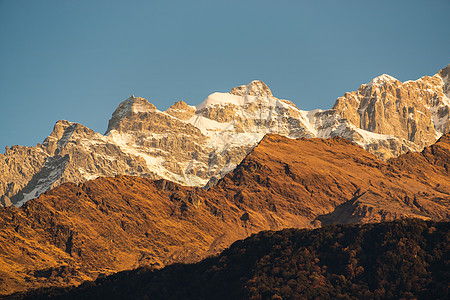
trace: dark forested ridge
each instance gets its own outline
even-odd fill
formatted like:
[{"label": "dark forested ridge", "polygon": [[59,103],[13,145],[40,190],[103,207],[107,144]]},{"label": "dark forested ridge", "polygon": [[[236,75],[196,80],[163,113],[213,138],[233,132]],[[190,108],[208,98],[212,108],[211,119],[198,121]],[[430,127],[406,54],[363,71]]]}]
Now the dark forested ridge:
[{"label": "dark forested ridge", "polygon": [[237,242],[217,256],[209,258],[195,264],[175,264],[160,270],[153,270],[144,268],[123,272],[91,282],[87,282],[74,289],[63,288],[40,290],[27,294],[16,294],[10,298],[47,299],[53,297],[64,299],[280,299],[317,298],[326,299],[448,299],[450,271],[449,258],[449,223],[418,220],[419,219],[406,219],[392,222],[358,225],[333,225],[314,230],[287,229],[280,231],[266,231]]}]

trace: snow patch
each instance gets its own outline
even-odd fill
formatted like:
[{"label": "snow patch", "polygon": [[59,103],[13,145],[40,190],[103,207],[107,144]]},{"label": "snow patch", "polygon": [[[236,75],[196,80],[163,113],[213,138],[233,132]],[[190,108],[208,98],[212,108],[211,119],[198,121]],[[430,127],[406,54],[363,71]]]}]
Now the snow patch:
[{"label": "snow patch", "polygon": [[220,176],[222,177],[226,175],[228,173],[232,171],[236,168],[237,165],[232,163],[228,163],[230,164],[225,165],[220,172]]},{"label": "snow patch", "polygon": [[302,123],[306,126],[307,130],[313,134],[315,136],[317,136],[318,132],[318,131],[315,125],[315,114],[323,111],[321,109],[317,109],[315,110],[309,111],[305,111],[299,110],[301,114],[301,119]]},{"label": "snow patch", "polygon": [[[144,159],[149,170],[157,174],[163,178],[185,185],[192,186],[202,186],[206,184],[208,180],[200,178],[194,174],[177,174],[170,171],[163,166],[166,162],[165,157],[151,155],[150,152],[159,152],[154,149],[141,148],[135,144],[133,135],[125,133],[120,133],[115,130],[112,130],[109,136],[112,142],[116,144],[125,153],[134,156],[140,157]],[[177,163],[183,171],[189,166],[184,163]]]},{"label": "snow patch", "polygon": [[398,81],[397,79],[391,76],[386,74],[383,74],[379,76],[372,79],[373,80],[365,85],[369,86],[383,84],[387,82],[394,81]]},{"label": "snow patch", "polygon": [[20,207],[26,202],[37,197],[44,192],[50,189],[55,182],[62,177],[65,167],[67,161],[63,158],[59,158],[55,160],[50,160],[45,163],[43,168],[41,172],[49,172],[48,176],[43,177],[38,179],[35,186],[31,192],[27,193],[23,193],[23,199],[19,201],[15,204],[16,207]]},{"label": "snow patch", "polygon": [[442,97],[443,104],[450,107],[450,97],[449,99],[450,95],[450,91],[448,94],[449,94],[448,96],[444,94],[443,99]]},{"label": "snow patch", "polygon": [[95,174],[88,172],[82,168],[78,168],[78,170],[81,174],[85,180],[93,180],[99,177],[101,176],[99,174]]},{"label": "snow patch", "polygon": [[209,96],[200,104],[196,106],[196,110],[200,110],[207,107],[218,105],[222,105],[230,104],[240,106],[244,105],[250,96],[249,97],[245,97],[229,94],[231,93],[225,93],[215,92]]},{"label": "snow patch", "polygon": [[355,127],[351,129],[353,129],[354,130],[362,136],[365,141],[369,143],[379,140],[386,140],[395,138],[394,136],[390,135],[379,134],[371,132],[353,126],[351,127]]},{"label": "snow patch", "polygon": [[201,130],[203,134],[207,134],[207,131],[232,131],[234,130],[234,126],[232,122],[226,123],[221,123],[211,119],[205,117],[201,115],[195,115],[188,120],[187,119],[187,123],[189,123]]}]

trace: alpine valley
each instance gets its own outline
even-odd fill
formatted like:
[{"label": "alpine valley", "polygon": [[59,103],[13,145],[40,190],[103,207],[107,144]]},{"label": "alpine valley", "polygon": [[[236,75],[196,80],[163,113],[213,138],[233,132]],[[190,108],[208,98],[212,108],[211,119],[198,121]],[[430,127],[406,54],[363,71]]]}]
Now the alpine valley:
[{"label": "alpine valley", "polygon": [[[375,286],[373,282],[382,277],[367,255],[393,258],[391,244],[402,250],[412,261],[419,255],[427,265],[413,264],[411,270],[418,270],[416,281],[422,294],[433,276],[445,277],[446,271],[440,266],[448,250],[448,222],[450,218],[450,65],[435,75],[403,83],[387,75],[383,75],[338,99],[331,110],[302,111],[289,101],[275,98],[268,87],[260,81],[233,88],[230,93],[214,93],[198,106],[190,106],[180,100],[163,113],[143,98],[129,97],[114,111],[104,136],[76,123],[58,121],[49,137],[35,147],[12,146],[0,158],[0,190],[4,207],[0,209],[0,295],[22,298],[22,292],[34,289],[77,286],[86,281],[101,279],[121,271],[145,267],[154,270],[176,263],[195,263],[219,253],[237,241],[264,230],[313,229],[333,224],[376,223],[408,218],[422,219],[376,226],[331,227],[316,230],[264,233],[234,245],[228,252],[199,264],[213,270],[226,269],[228,253],[258,252],[249,260],[258,264],[255,273],[236,273],[231,282],[247,281],[235,295],[277,296],[266,291],[265,278],[279,274],[262,267],[265,260],[282,255],[281,269],[290,264],[286,259],[296,248],[296,261],[314,259],[302,276],[310,279],[312,286],[317,282],[354,291],[357,296],[361,287]],[[333,267],[332,260],[322,246],[322,241],[347,260],[328,272],[320,260]],[[388,293],[377,285],[365,295],[383,298]],[[395,295],[409,297],[401,282],[394,282]],[[437,290],[447,283],[444,278],[432,286],[438,298],[447,293]],[[286,297],[293,294],[286,291],[274,280],[270,286]],[[344,282],[339,272],[353,271],[351,281]],[[360,251],[361,244],[387,248]],[[390,271],[394,263],[379,263],[380,269]],[[138,292],[136,296],[145,299],[153,296]],[[174,272],[154,274],[172,278]],[[340,295],[341,290],[329,290],[329,295]],[[356,276],[364,276],[371,282],[365,283]],[[238,259],[239,271],[246,264]],[[325,237],[316,241],[314,232]],[[360,237],[357,244],[351,244],[354,237]],[[160,293],[165,299],[167,286]],[[310,284],[305,281],[299,290]],[[432,252],[428,257],[422,249]],[[414,233],[402,232],[403,227]]]}]

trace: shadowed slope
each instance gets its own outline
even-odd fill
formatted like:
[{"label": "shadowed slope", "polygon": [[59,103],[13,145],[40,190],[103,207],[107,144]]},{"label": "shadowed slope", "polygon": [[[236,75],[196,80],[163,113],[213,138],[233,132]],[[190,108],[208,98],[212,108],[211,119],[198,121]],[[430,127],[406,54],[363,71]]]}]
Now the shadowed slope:
[{"label": "shadowed slope", "polygon": [[[114,178],[101,178],[81,184],[64,184],[17,208],[8,208],[0,210],[0,293],[6,294],[26,289],[52,285],[67,286],[108,274],[145,265],[159,267],[176,262],[193,262],[222,250],[235,241],[262,230],[289,228],[314,228],[324,223],[375,222],[406,217],[441,220],[449,217],[450,190],[448,186],[448,156],[443,156],[437,149],[449,149],[448,135],[442,138],[438,143],[417,156],[410,166],[408,159],[402,157],[390,163],[382,162],[361,148],[342,138],[328,139],[302,139],[294,140],[275,135],[267,135],[232,173],[228,174],[214,187],[208,191],[192,187],[186,187],[164,180],[155,181],[131,176],[118,176]],[[431,166],[438,161],[440,167]],[[426,180],[431,175],[433,180]]]},{"label": "shadowed slope", "polygon": [[263,232],[241,241],[235,243],[216,257],[206,259],[196,264],[169,266],[159,271],[153,271],[145,268],[121,273],[84,284],[78,288],[66,290],[56,289],[43,292],[35,291],[27,295],[36,299],[47,299],[51,297],[58,299],[316,299],[448,299],[448,262],[446,258],[449,248],[449,223],[426,222],[419,220],[402,220],[388,223],[359,225],[330,226],[312,231],[306,230],[288,229],[276,232],[271,231]]}]

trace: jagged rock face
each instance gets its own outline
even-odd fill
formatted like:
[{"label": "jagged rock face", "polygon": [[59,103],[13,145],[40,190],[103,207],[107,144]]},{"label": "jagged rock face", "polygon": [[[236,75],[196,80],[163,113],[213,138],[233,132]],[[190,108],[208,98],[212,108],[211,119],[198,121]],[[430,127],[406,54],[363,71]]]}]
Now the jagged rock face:
[{"label": "jagged rock face", "polygon": [[112,116],[109,122],[108,126],[107,133],[114,129],[120,129],[121,121],[126,117],[131,114],[143,113],[155,111],[156,107],[145,99],[140,97],[136,97],[135,98],[133,94],[131,97],[121,103],[115,111]]},{"label": "jagged rock face", "polygon": [[79,183],[102,176],[112,176],[125,173],[138,175],[149,178],[160,178],[149,169],[144,159],[130,155],[124,152],[115,144],[108,142],[108,138],[82,125],[65,121],[58,121],[55,125],[53,132],[43,143],[33,147],[27,147],[15,146],[7,151],[0,161],[3,169],[2,184],[1,188],[3,193],[13,204],[20,205],[44,192],[65,182]]},{"label": "jagged rock face", "polygon": [[422,78],[416,81],[402,83],[387,75],[378,77],[355,92],[349,93],[338,99],[332,110],[301,111],[291,101],[275,98],[267,85],[260,81],[253,81],[249,84],[233,88],[230,93],[213,93],[197,106],[191,106],[182,101],[177,102],[164,112],[159,110],[145,99],[133,96],[121,103],[112,115],[105,135],[99,134],[79,124],[62,121],[57,122],[52,133],[42,144],[35,147],[13,147],[0,156],[0,169],[4,175],[0,178],[0,196],[7,196],[0,203],[5,206],[9,203],[20,205],[43,192],[64,182],[80,183],[100,176],[113,176],[119,174],[134,175],[149,178],[162,178],[190,186],[211,186],[236,166],[267,133],[280,134],[290,138],[328,138],[340,136],[358,144],[384,160],[412,151],[419,151],[450,130],[449,113],[449,66],[434,76]]},{"label": "jagged rock face", "polygon": [[444,94],[448,97],[446,98],[450,98],[450,63],[448,66],[440,71],[439,71],[438,75],[442,78],[444,84],[443,91],[444,89]]},{"label": "jagged rock face", "polygon": [[7,148],[5,154],[0,154],[0,174],[2,174],[0,178],[0,194],[5,197],[1,204],[5,206],[10,203],[10,200],[6,200],[18,194],[20,191],[44,165],[45,161],[49,155],[39,146],[34,147],[14,146],[10,148]]},{"label": "jagged rock face", "polygon": [[174,117],[184,121],[188,120],[195,115],[196,110],[195,107],[190,106],[185,103],[185,102],[181,100],[182,101],[175,102],[166,112],[170,115]]},{"label": "jagged rock face", "polygon": [[238,87],[233,88],[230,93],[233,95],[241,96],[245,96],[247,95],[251,96],[264,97],[273,97],[271,90],[268,87],[264,82],[256,80],[247,85],[243,85]]},{"label": "jagged rock face", "polygon": [[448,67],[438,74],[431,77],[426,76],[416,81],[408,81],[403,83],[388,75],[383,75],[374,79],[368,84],[362,85],[358,91],[349,93],[338,99],[333,108],[340,116],[348,120],[357,127],[370,132],[392,136],[414,143],[407,146],[404,150],[419,150],[433,143],[443,134],[450,130],[449,108],[450,102],[448,91]]},{"label": "jagged rock face", "polygon": [[450,219],[450,186],[448,180],[450,173],[450,134],[445,135],[435,144],[420,153],[409,153],[388,162],[381,161],[360,147],[345,139],[338,137],[330,139],[289,139],[282,136],[268,134],[233,171],[224,176],[216,185],[207,191],[197,187],[184,187],[166,180],[151,180],[139,177],[119,176],[112,178],[100,178],[80,184],[66,183],[18,207],[0,209],[0,295],[26,289],[53,285],[66,286],[80,283],[84,280],[94,279],[99,275],[148,265],[158,267],[177,262],[192,262],[217,253],[235,241],[262,230],[277,230],[285,228],[314,228],[325,224],[378,222],[408,217],[437,220]]},{"label": "jagged rock face", "polygon": [[203,117],[218,122],[216,130],[222,128],[221,132],[228,132],[242,134],[251,133],[260,135],[260,140],[265,133],[276,133],[285,135],[292,138],[305,137],[312,137],[313,135],[308,131],[301,111],[290,101],[278,99],[272,96],[270,89],[262,81],[254,81],[249,84],[233,88],[231,93],[215,93],[211,95],[201,104],[197,106],[197,118]]}]

